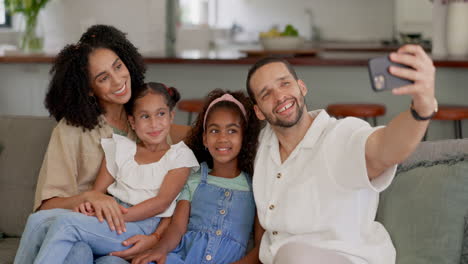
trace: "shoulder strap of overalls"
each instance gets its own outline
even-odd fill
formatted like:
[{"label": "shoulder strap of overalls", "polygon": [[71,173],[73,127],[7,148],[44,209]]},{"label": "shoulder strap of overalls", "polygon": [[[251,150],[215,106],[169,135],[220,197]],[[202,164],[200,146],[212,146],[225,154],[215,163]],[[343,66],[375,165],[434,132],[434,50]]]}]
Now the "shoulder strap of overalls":
[{"label": "shoulder strap of overalls", "polygon": [[201,165],[201,182],[203,183],[207,183],[208,169],[207,163],[206,162],[202,162]]},{"label": "shoulder strap of overalls", "polygon": [[250,190],[252,190],[253,192],[252,181],[253,179],[252,178],[247,172],[243,172],[244,175],[248,183]]}]

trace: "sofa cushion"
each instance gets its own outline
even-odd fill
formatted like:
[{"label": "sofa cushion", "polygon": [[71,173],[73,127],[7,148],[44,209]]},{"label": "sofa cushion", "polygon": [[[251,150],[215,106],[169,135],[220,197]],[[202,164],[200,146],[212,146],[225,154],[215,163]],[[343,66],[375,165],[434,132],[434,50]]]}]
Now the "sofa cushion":
[{"label": "sofa cushion", "polygon": [[405,163],[401,165],[392,184],[381,196],[377,218],[387,229],[397,250],[397,264],[443,263],[458,264],[460,260],[465,220],[465,216],[468,211],[468,140],[449,140],[451,141],[425,142],[420,145],[417,150]]},{"label": "sofa cushion", "polygon": [[16,251],[18,247],[20,239],[18,238],[7,238],[5,239],[0,239],[0,264],[9,264],[13,263],[14,258],[16,254]]},{"label": "sofa cushion", "polygon": [[465,217],[464,235],[463,239],[462,252],[460,264],[468,264],[468,215],[466,216]]},{"label": "sofa cushion", "polygon": [[4,232],[6,236],[18,236],[22,234],[27,217],[32,212],[35,187],[39,171],[52,129],[55,123],[52,119],[45,117],[24,117],[0,116],[0,138],[5,147],[0,157],[0,201],[2,201],[2,209],[0,219],[0,232]]}]

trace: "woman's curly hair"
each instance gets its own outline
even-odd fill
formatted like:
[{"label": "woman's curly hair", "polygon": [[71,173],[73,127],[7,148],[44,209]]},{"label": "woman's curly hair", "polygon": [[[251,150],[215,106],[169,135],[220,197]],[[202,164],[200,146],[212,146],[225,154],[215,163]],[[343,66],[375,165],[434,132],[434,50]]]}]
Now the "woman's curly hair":
[{"label": "woman's curly hair", "polygon": [[68,124],[90,130],[99,125],[99,116],[104,113],[104,109],[99,105],[98,101],[94,96],[90,96],[92,89],[90,86],[90,79],[88,75],[88,58],[90,53],[96,49],[101,48],[105,48],[113,51],[120,58],[130,72],[132,93],[138,93],[136,89],[143,89],[144,77],[146,69],[142,56],[134,45],[126,38],[126,34],[112,26],[104,25],[94,25],[89,28],[81,37],[77,44],[68,45],[63,48],[58,55],[50,72],[52,76],[46,96],[45,101],[45,106],[51,115],[58,121],[64,117]]},{"label": "woman's curly hair", "polygon": [[203,143],[203,133],[205,133],[203,125],[207,109],[211,102],[227,93],[230,94],[240,102],[245,108],[247,116],[247,121],[243,116],[242,112],[235,103],[227,101],[221,101],[214,104],[210,109],[207,119],[217,108],[223,108],[234,109],[242,118],[241,124],[243,132],[242,146],[238,156],[238,168],[242,171],[246,172],[250,175],[253,175],[253,165],[257,149],[258,141],[258,137],[260,130],[260,122],[257,118],[253,109],[253,105],[250,99],[241,91],[237,91],[233,92],[220,89],[215,89],[207,95],[202,112],[198,116],[193,128],[191,130],[185,141],[188,147],[191,148],[199,163],[206,162],[211,169],[213,165],[213,159],[209,152],[205,147]]}]

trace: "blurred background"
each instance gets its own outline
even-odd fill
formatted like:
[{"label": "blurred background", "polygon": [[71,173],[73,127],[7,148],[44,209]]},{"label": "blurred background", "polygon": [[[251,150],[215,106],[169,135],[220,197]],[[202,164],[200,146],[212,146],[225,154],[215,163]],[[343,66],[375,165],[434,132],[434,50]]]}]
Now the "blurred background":
[{"label": "blurred background", "polygon": [[[399,38],[401,33],[420,33],[422,38],[430,40],[432,31],[432,3],[427,0],[294,0],[290,1],[272,0],[137,0],[130,1],[122,0],[50,0],[39,16],[38,29],[44,37],[44,51],[49,52],[56,52],[67,43],[74,42],[87,27],[95,23],[111,24],[129,33],[129,38],[144,52],[160,52],[165,51],[167,32],[167,23],[174,24],[175,32],[168,32],[175,35],[175,46],[178,52],[189,49],[208,49],[231,44],[254,44],[258,42],[259,32],[267,31],[273,27],[283,27],[287,24],[293,24],[307,40],[336,41],[389,41]],[[0,24],[6,24],[0,30],[0,44],[16,45],[18,40],[18,28],[20,24],[20,17],[5,18],[4,0],[0,0]]]},{"label": "blurred background", "polygon": [[[393,96],[389,93],[374,93],[371,89],[366,65],[369,58],[386,54],[404,43],[419,43],[430,53],[432,48],[438,47],[439,54],[432,54],[437,67],[437,96],[440,103],[467,105],[468,63],[467,54],[447,56],[447,48],[439,49],[439,43],[446,43],[447,1],[437,0],[314,0],[94,0],[49,0],[43,9],[39,12],[36,31],[42,47],[39,51],[25,52],[20,47],[21,36],[24,31],[24,20],[21,14],[8,15],[4,7],[5,0],[0,0],[0,115],[23,115],[48,116],[42,103],[49,80],[49,72],[55,54],[66,44],[76,42],[84,31],[93,24],[110,24],[128,33],[129,38],[145,56],[148,66],[147,81],[161,81],[180,89],[183,99],[200,98],[215,87],[234,90],[245,89],[245,79],[249,66],[257,59],[247,57],[249,51],[263,51],[259,35],[274,29],[281,31],[288,25],[293,25],[305,43],[300,51],[309,51],[304,57],[288,54],[302,79],[308,84],[309,92],[306,98],[309,109],[325,108],[328,104],[338,102],[368,102],[387,105],[387,113],[378,119],[378,124],[385,124],[398,113],[409,108],[410,98]],[[451,122],[433,121],[428,139],[453,138],[453,126]],[[176,123],[187,124],[188,113],[179,111],[176,117]],[[465,33],[468,23],[462,17],[456,25]],[[467,120],[463,125],[463,130],[468,131]],[[462,43],[468,54],[468,37],[466,44]],[[312,56],[310,50],[318,53]]]}]

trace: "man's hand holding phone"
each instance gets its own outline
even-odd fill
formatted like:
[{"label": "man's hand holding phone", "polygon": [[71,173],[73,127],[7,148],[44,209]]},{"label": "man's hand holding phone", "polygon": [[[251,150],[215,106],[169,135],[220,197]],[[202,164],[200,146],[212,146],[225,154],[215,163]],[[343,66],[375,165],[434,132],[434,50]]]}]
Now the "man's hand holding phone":
[{"label": "man's hand holding phone", "polygon": [[[435,68],[431,59],[419,45],[404,45],[395,52],[390,54],[388,58],[389,58],[391,62],[407,66],[409,67],[402,67],[392,64],[388,65],[388,73],[397,78],[390,78],[385,80],[386,84],[389,84],[389,79],[391,84],[400,83],[404,86],[396,86],[392,87],[387,85],[385,88],[392,89],[392,93],[396,95],[411,95],[413,102],[413,109],[421,116],[431,116],[437,108],[437,102],[435,99],[434,85],[435,87]],[[371,74],[371,81],[375,90],[377,90],[375,76],[372,72],[371,59],[369,66],[369,70]],[[393,82],[400,77],[401,82]]]}]

